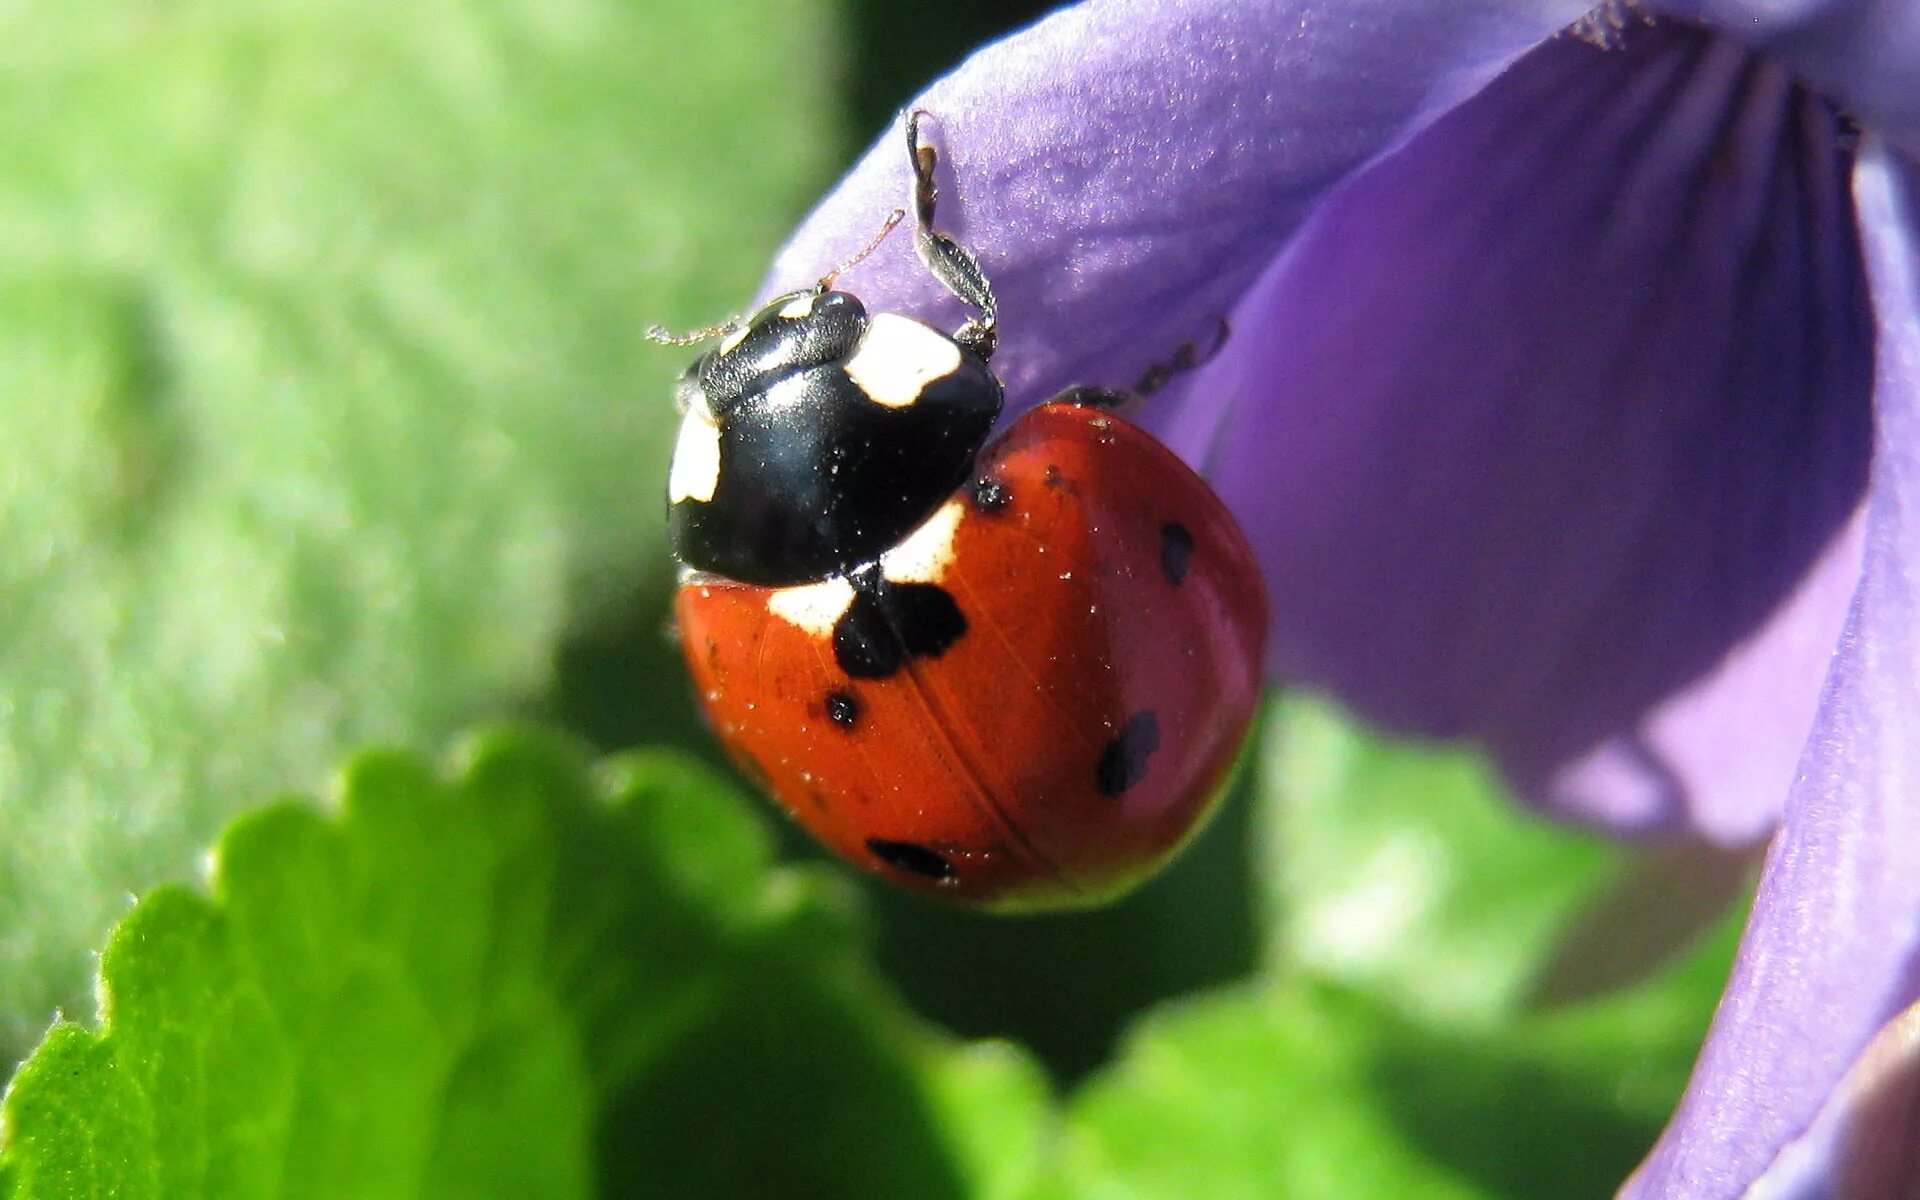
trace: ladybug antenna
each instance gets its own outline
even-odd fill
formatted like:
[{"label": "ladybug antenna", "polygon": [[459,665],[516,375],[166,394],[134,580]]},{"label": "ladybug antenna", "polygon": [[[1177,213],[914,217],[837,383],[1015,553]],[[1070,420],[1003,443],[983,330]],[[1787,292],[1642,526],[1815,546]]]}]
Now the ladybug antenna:
[{"label": "ladybug antenna", "polygon": [[[857,253],[834,267],[817,281],[814,289],[815,293],[826,293],[841,275],[857,266],[871,256],[906,216],[905,210],[897,208],[889,216],[878,233]],[[742,326],[740,317],[733,317],[723,322],[684,334],[677,334],[658,324],[648,326],[644,333],[648,340],[660,344],[679,346],[691,345],[732,332]]]},{"label": "ladybug antenna", "polygon": [[817,293],[826,293],[838,278],[863,262],[874,253],[904,218],[906,214],[905,208],[896,208],[891,213],[877,234],[860,250],[848,259],[835,266],[818,280],[815,287]]},{"label": "ladybug antenna", "polygon": [[658,344],[678,346],[692,345],[731,332],[740,327],[739,317],[732,317],[723,322],[684,334],[677,334],[658,324],[648,325],[643,335],[650,341]]},{"label": "ladybug antenna", "polygon": [[934,178],[937,156],[935,148],[920,139],[920,121],[930,115],[925,109],[913,109],[906,115],[905,130],[914,183],[915,245],[919,259],[943,286],[980,314],[970,318],[954,336],[955,340],[984,359],[991,355],[997,343],[997,307],[993,290],[973,253],[933,227],[938,191]]}]

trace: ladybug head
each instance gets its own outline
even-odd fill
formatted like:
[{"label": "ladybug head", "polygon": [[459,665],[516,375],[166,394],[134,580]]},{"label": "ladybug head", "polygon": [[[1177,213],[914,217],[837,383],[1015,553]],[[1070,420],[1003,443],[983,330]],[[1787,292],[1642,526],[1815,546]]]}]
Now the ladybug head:
[{"label": "ladybug head", "polygon": [[903,122],[911,174],[916,254],[934,277],[974,313],[953,336],[899,313],[868,314],[854,295],[831,288],[836,277],[865,259],[908,212],[896,209],[873,241],[807,291],[791,293],[769,303],[690,367],[677,388],[684,415],[669,484],[669,536],[676,555],[690,568],[748,583],[779,586],[819,581],[871,563],[915,529],[965,480],[1002,407],[1002,386],[985,361],[996,345],[997,311],[992,288],[973,253],[934,227],[936,153],[919,137],[922,112],[915,110]]},{"label": "ladybug head", "polygon": [[945,333],[898,313],[867,314],[859,299],[846,292],[815,289],[776,298],[692,365],[677,389],[685,413],[669,479],[669,532],[675,554],[691,568],[749,583],[783,585],[819,580],[871,562],[918,526],[964,481],[1002,406],[1002,387],[980,353]]},{"label": "ladybug head", "polygon": [[742,325],[728,333],[715,348],[695,361],[688,371],[715,417],[725,415],[743,399],[796,372],[840,360],[852,353],[869,323],[864,305],[848,292],[811,290],[784,295],[764,306]]}]

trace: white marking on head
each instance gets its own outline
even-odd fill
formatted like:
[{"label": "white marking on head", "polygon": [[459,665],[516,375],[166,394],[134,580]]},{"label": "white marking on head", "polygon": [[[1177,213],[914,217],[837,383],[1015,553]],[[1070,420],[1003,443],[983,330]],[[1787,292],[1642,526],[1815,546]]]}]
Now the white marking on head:
[{"label": "white marking on head", "polygon": [[881,557],[882,576],[888,581],[902,583],[939,583],[953,562],[957,529],[965,513],[965,506],[958,498],[947,502],[906,538]]},{"label": "white marking on head", "polygon": [[897,314],[883,313],[873,316],[855,354],[844,364],[847,375],[874,402],[891,407],[903,407],[915,403],[927,383],[954,373],[961,365],[961,352],[957,344],[926,325]]},{"label": "white marking on head", "polygon": [[721,440],[719,428],[703,404],[690,404],[683,418],[671,463],[669,483],[669,503],[673,504],[688,500],[710,503],[716,490],[721,466]]},{"label": "white marking on head", "polygon": [[818,294],[811,292],[806,292],[795,296],[777,311],[781,318],[791,320],[800,320],[812,316]]},{"label": "white marking on head", "polygon": [[768,600],[768,608],[776,616],[817,637],[830,638],[837,623],[854,601],[855,593],[851,582],[843,577],[834,577],[817,583],[774,589]]},{"label": "white marking on head", "polygon": [[751,328],[749,324],[743,323],[737,328],[728,333],[718,345],[717,354],[724,355],[736,349],[746,337]]}]

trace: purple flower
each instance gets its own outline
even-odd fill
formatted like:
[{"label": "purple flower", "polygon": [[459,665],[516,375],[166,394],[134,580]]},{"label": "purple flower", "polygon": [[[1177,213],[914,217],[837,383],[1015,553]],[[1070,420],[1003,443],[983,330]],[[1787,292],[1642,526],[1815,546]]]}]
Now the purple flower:
[{"label": "purple flower", "polygon": [[[1907,0],[1692,0],[1596,12],[1551,0],[1285,0],[1242,4],[1132,0],[1077,7],[982,52],[925,96],[955,185],[944,223],[978,251],[1002,298],[1001,368],[1016,408],[1073,382],[1121,385],[1229,315],[1233,336],[1219,357],[1158,397],[1144,418],[1211,477],[1259,548],[1274,601],[1274,679],[1329,691],[1377,722],[1483,744],[1531,800],[1622,831],[1690,835],[1734,847],[1774,835],[1761,890],[1730,987],[1679,1115],[1626,1192],[1634,1196],[1735,1197],[1764,1177],[1777,1195],[1847,1195],[1833,1162],[1861,1163],[1900,1089],[1856,1081],[1912,1078],[1911,1034],[1881,1040],[1880,1073],[1839,1086],[1879,1030],[1920,997],[1920,206],[1920,5]],[[777,264],[768,290],[804,285],[870,237],[907,185],[891,131],[804,226]],[[849,281],[871,304],[959,319],[897,238]]]}]

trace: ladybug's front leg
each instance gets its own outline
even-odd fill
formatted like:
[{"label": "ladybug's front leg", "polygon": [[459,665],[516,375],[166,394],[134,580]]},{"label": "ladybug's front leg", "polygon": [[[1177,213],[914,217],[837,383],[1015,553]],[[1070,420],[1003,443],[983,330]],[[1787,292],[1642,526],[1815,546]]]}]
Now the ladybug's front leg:
[{"label": "ladybug's front leg", "polygon": [[906,115],[905,130],[910,162],[914,178],[915,244],[918,257],[940,283],[977,312],[953,335],[955,340],[984,359],[990,358],[997,345],[997,305],[993,290],[974,253],[934,227],[938,193],[934,175],[938,157],[935,148],[920,138],[920,123],[929,113],[917,108]]}]

